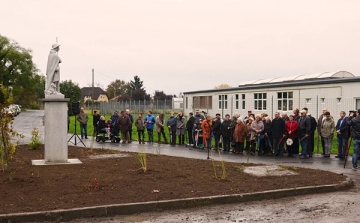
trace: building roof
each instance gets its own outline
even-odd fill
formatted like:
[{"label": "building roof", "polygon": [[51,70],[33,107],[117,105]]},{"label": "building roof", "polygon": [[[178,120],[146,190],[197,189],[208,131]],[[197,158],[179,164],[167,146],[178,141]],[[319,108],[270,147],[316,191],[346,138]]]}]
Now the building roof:
[{"label": "building roof", "polygon": [[241,90],[259,89],[266,88],[274,88],[294,86],[309,85],[328,84],[335,83],[356,82],[360,82],[360,76],[355,76],[349,72],[345,71],[339,71],[337,72],[327,72],[312,74],[304,75],[300,75],[285,77],[272,78],[256,80],[248,81],[241,82],[238,87],[219,89],[212,89],[196,91],[188,92],[184,92],[184,94],[199,93],[222,92]]},{"label": "building roof", "polygon": [[[82,95],[81,99],[82,98],[83,100],[85,96],[87,96],[91,97],[92,95],[92,87],[84,87],[81,89]],[[108,96],[106,92],[99,87],[94,87],[94,97],[93,99],[95,100],[99,98],[100,94],[104,94]]]}]

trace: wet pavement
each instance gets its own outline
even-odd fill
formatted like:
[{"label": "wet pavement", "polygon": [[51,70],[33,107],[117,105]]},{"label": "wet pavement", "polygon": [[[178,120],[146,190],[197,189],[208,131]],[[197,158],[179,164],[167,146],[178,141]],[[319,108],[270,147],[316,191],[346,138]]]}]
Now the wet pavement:
[{"label": "wet pavement", "polygon": [[[138,215],[128,216],[120,216],[112,218],[77,220],[72,222],[345,222],[360,222],[359,215],[357,209],[360,199],[359,189],[360,171],[351,171],[351,157],[349,157],[347,167],[343,168],[344,161],[337,159],[333,156],[330,158],[325,158],[319,155],[313,157],[308,159],[300,159],[296,157],[276,157],[250,156],[249,162],[254,163],[261,163],[270,165],[279,164],[325,170],[334,172],[348,176],[355,180],[357,187],[348,192],[339,192],[290,198],[275,200],[208,207],[197,209],[193,209],[174,211],[169,211],[158,213],[146,213]],[[87,147],[100,148],[109,148],[124,151],[136,152],[143,151],[150,153],[174,156],[202,159],[207,159],[208,155],[207,150],[196,149],[192,147],[178,146],[173,146],[155,143],[151,144],[140,145],[135,141],[130,144],[126,144],[106,142],[95,142],[91,137],[83,141]],[[25,136],[20,143],[27,143],[31,137],[31,130],[36,126],[39,130],[40,134],[44,135],[44,127],[42,123],[43,111],[36,111],[30,110],[15,117],[14,124],[14,129]],[[221,153],[221,157],[215,151],[211,151],[210,157],[217,160],[221,159],[231,162],[247,162],[247,156],[236,155],[229,153]],[[83,144],[77,144],[79,147]],[[69,134],[69,138],[73,135]]]}]

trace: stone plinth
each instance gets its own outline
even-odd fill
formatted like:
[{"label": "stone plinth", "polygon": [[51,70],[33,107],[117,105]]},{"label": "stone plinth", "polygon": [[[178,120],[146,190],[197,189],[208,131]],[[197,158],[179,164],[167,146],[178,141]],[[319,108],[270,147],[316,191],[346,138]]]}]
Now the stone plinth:
[{"label": "stone plinth", "polygon": [[45,162],[54,163],[68,163],[68,155],[67,132],[67,126],[68,102],[70,99],[62,97],[56,96],[58,97],[47,97],[43,99],[45,111],[45,115],[44,119],[45,123],[45,155],[44,153]]}]

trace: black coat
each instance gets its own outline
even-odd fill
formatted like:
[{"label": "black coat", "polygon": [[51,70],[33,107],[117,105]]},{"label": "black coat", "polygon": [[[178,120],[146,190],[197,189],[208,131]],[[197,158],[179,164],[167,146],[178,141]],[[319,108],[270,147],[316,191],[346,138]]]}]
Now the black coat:
[{"label": "black coat", "polygon": [[221,121],[222,120],[218,119],[214,122],[213,123],[213,133],[217,135],[220,135],[221,133]]},{"label": "black coat", "polygon": [[222,124],[221,125],[221,135],[224,137],[230,137],[231,135],[231,129],[229,128],[231,123],[233,122],[230,120],[224,120]]},{"label": "black coat", "polygon": [[275,138],[281,138],[286,132],[286,128],[285,121],[281,118],[277,118],[279,119],[273,119],[271,126],[272,137]]},{"label": "black coat", "polygon": [[352,118],[350,116],[350,120],[348,121],[348,125],[352,127],[352,136],[354,140],[360,140],[360,116],[356,116],[358,117]]},{"label": "black coat", "polygon": [[192,115],[188,120],[186,124],[186,128],[188,131],[192,131],[193,127],[194,127],[195,119]]}]

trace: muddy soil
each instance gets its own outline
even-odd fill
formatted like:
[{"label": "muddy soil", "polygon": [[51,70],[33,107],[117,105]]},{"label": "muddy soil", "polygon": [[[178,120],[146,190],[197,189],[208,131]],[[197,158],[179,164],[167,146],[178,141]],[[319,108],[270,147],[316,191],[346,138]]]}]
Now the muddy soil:
[{"label": "muddy soil", "polygon": [[[10,172],[1,172],[0,214],[11,213],[41,211],[60,209],[66,209],[101,205],[164,200],[205,196],[242,193],[285,188],[339,183],[344,180],[345,176],[329,172],[302,168],[290,168],[299,174],[291,176],[271,176],[257,177],[247,174],[242,171],[246,164],[236,163],[225,163],[226,169],[226,180],[216,179],[222,176],[222,163],[213,161],[147,154],[147,173],[142,170],[137,153],[129,153],[112,150],[90,149],[69,146],[69,158],[79,158],[83,163],[79,165],[31,166],[31,159],[43,159],[44,149],[31,150],[24,145],[18,147],[9,168]],[[89,156],[108,154],[120,154],[126,156],[98,159]]]}]

